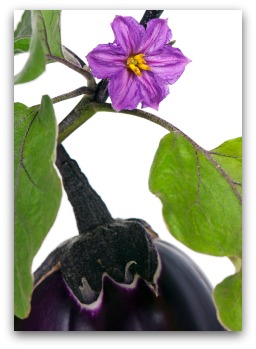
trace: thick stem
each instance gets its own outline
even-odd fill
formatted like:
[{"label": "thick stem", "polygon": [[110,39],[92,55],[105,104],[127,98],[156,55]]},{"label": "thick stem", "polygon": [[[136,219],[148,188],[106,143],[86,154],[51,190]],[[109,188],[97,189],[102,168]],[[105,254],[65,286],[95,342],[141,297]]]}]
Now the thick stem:
[{"label": "thick stem", "polygon": [[81,171],[76,161],[71,159],[63,146],[59,145],[57,148],[57,157],[56,164],[62,176],[63,184],[69,200],[73,208],[78,228],[80,234],[86,233],[90,230],[95,228],[100,225],[107,223],[111,223],[113,219],[102,199],[90,185],[85,175]]},{"label": "thick stem", "polygon": [[[59,134],[58,143],[60,143],[68,137],[72,133],[92,116],[98,112],[108,112],[117,113],[113,108],[111,104],[107,103],[98,103],[93,101],[89,102],[82,99],[80,102],[63,121],[59,124]],[[184,134],[176,127],[165,120],[159,117],[141,110],[135,109],[133,110],[123,110],[118,113],[123,114],[128,114],[137,116],[148,120],[163,127],[169,131],[178,132],[184,135],[189,141],[193,142],[188,136]]]},{"label": "thick stem", "polygon": [[81,100],[76,106],[59,125],[59,129],[58,144],[62,143],[67,137],[71,134],[85,122],[93,116],[96,112],[96,111],[90,103],[89,104],[90,100],[87,96],[84,96]]}]

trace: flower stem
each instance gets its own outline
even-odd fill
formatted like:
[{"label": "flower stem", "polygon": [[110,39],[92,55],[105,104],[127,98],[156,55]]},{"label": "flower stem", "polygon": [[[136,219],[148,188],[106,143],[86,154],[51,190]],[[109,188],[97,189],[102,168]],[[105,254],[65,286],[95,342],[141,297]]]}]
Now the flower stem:
[{"label": "flower stem", "polygon": [[241,196],[232,180],[228,175],[211,156],[211,153],[200,146],[188,136],[179,129],[170,123],[163,119],[155,115],[137,109],[133,110],[124,110],[117,112],[113,109],[111,104],[107,103],[99,103],[82,99],[72,112],[63,120],[59,127],[59,137],[58,142],[59,144],[72,133],[92,116],[98,112],[109,112],[121,114],[127,114],[136,116],[145,119],[161,126],[170,132],[173,132],[180,135],[186,139],[193,146],[195,150],[203,154],[214,166],[229,183],[241,203],[242,201]]},{"label": "flower stem", "polygon": [[[152,122],[161,126],[169,131],[182,133],[183,134],[179,129],[170,123],[163,119],[157,116],[139,109],[136,109],[132,110],[122,110],[118,113],[123,114],[128,114],[140,117]],[[117,113],[117,112],[113,109],[112,105],[108,103],[102,103],[92,102],[91,104],[97,113],[102,111],[107,112]]]},{"label": "flower stem", "polygon": [[[92,116],[98,112],[108,112],[117,113],[113,108],[110,103],[100,103],[88,100],[85,96],[78,104],[67,116],[59,125],[59,132],[58,145],[63,141],[78,128]],[[117,114],[128,114],[143,118],[161,126],[167,130],[173,132],[179,133],[181,134],[192,143],[193,141],[179,129],[165,120],[155,115],[145,112],[141,110],[136,109],[134,110],[122,110]]]}]

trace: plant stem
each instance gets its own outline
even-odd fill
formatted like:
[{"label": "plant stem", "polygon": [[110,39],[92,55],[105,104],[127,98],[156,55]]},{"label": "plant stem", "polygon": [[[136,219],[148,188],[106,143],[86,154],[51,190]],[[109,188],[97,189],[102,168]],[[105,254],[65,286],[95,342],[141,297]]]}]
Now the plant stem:
[{"label": "plant stem", "polygon": [[[212,158],[210,153],[200,146],[188,136],[179,129],[170,123],[163,119],[155,115],[145,112],[141,110],[136,109],[134,110],[123,110],[118,113],[123,114],[127,114],[132,115],[143,118],[154,123],[159,125],[163,127],[167,130],[174,133],[179,134],[191,143],[195,150],[202,153],[214,166],[229,183],[240,202],[242,202],[242,198],[235,185],[235,184],[229,176],[219,165],[216,161]],[[105,103],[89,102],[91,103],[87,103],[85,112],[81,111],[80,112],[81,117],[77,114],[78,119],[76,121],[76,116],[72,115],[66,126],[62,131],[62,133],[60,129],[59,139],[59,143],[71,134],[74,130],[80,126],[96,113],[99,112],[108,112],[117,113],[113,108],[111,104]]]},{"label": "plant stem", "polygon": [[[123,114],[127,114],[137,116],[145,119],[161,126],[169,131],[183,133],[179,129],[170,123],[163,119],[157,116],[139,109],[135,109],[133,110],[122,110],[118,113]],[[117,113],[114,109],[110,103],[102,103],[92,102],[91,104],[97,113],[98,112],[108,112]]]},{"label": "plant stem", "polygon": [[148,21],[152,19],[159,18],[163,12],[165,10],[146,10],[140,22],[140,24],[142,24],[145,28],[146,26]]},{"label": "plant stem", "polygon": [[[88,88],[89,87],[84,86],[72,91],[55,97],[51,99],[52,103],[55,104],[62,101],[77,97],[77,96],[84,95],[84,99],[88,100],[86,101],[88,102],[94,100],[95,95],[95,91]],[[30,108],[32,112],[37,111],[39,110],[40,106],[40,104],[36,105],[31,107]]]},{"label": "plant stem", "polygon": [[[64,120],[60,123],[59,128],[59,138],[58,143],[60,143],[97,112],[108,112],[117,113],[113,108],[110,103],[100,103],[86,100],[82,99],[79,103]],[[196,143],[180,130],[176,127],[165,120],[155,115],[145,112],[141,110],[136,109],[134,110],[122,110],[117,114],[128,114],[143,118],[154,123],[159,125],[163,127],[167,130],[173,132],[180,133],[187,139],[197,147],[200,147]]]},{"label": "plant stem", "polygon": [[96,113],[96,111],[90,102],[91,101],[89,97],[85,95],[75,107],[59,125],[59,129],[58,144],[62,143],[65,139],[84,123]]},{"label": "plant stem", "polygon": [[74,98],[81,95],[93,96],[95,92],[87,87],[85,86],[84,86],[77,89],[67,93],[61,95],[53,98],[52,99],[53,104],[69,99]]}]

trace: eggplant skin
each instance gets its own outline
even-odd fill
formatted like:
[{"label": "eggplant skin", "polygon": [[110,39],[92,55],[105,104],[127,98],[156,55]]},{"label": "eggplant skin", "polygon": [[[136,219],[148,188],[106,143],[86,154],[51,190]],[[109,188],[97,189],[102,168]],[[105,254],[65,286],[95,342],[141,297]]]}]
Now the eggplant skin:
[{"label": "eggplant skin", "polygon": [[153,240],[159,254],[162,264],[162,270],[158,281],[159,293],[157,297],[145,282],[140,277],[135,288],[126,288],[115,283],[105,276],[103,284],[103,297],[100,305],[94,310],[82,308],[68,290],[60,270],[51,274],[35,288],[32,297],[30,316],[24,320],[14,317],[14,331],[226,331],[219,323],[216,314],[216,310],[212,298],[212,289],[207,279],[193,261],[181,251],[168,243],[158,239]]}]

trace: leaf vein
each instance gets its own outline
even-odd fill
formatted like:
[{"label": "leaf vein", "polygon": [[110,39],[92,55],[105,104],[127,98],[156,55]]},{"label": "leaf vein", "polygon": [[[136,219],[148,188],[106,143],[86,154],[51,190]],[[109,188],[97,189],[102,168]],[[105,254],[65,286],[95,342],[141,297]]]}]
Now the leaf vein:
[{"label": "leaf vein", "polygon": [[48,34],[44,18],[42,12],[43,11],[39,11],[39,17],[41,18],[44,29],[45,30],[41,30],[44,31],[45,37],[44,39],[43,37],[43,41],[45,41],[45,43],[49,52],[50,55],[52,55],[52,54],[50,46],[48,39]]},{"label": "leaf vein", "polygon": [[36,182],[35,184],[35,182],[32,178],[28,171],[23,162],[22,161],[22,166],[29,180],[32,184],[34,186],[39,190],[42,192],[43,192],[42,190]]},{"label": "leaf vein", "polygon": [[241,157],[239,156],[234,156],[220,153],[216,152],[209,152],[209,154],[214,155],[226,157],[231,158],[237,159],[241,159]]},{"label": "leaf vein", "polygon": [[29,124],[23,139],[20,151],[20,158],[17,171],[16,177],[15,188],[14,192],[16,193],[18,188],[20,175],[21,169],[23,165],[24,155],[25,144],[30,131],[33,124],[38,114],[38,112],[35,112],[35,114],[32,119],[30,123]]}]

